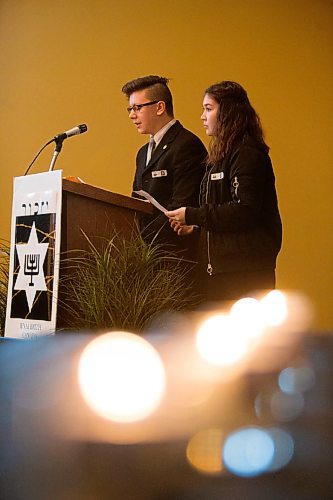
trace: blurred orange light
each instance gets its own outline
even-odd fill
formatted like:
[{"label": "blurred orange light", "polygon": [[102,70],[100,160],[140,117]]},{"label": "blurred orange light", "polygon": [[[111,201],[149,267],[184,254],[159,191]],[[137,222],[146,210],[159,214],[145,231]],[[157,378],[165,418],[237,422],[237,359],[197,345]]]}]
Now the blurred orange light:
[{"label": "blurred orange light", "polygon": [[208,429],[199,432],[192,437],[189,442],[186,451],[187,459],[192,466],[200,472],[213,475],[219,473],[223,470],[222,453],[223,435],[221,429]]}]

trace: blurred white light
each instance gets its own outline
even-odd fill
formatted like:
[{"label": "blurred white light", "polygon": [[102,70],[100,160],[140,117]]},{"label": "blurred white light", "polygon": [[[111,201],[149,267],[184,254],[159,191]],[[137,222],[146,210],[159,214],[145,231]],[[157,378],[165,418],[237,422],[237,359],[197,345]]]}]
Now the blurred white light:
[{"label": "blurred white light", "polygon": [[274,456],[274,443],[272,437],[264,430],[257,427],[247,427],[234,432],[226,439],[223,450],[223,459],[226,466],[230,471],[239,476],[246,477],[255,476],[268,471]]},{"label": "blurred white light", "polygon": [[105,418],[118,422],[131,422],[143,419],[152,413],[158,406],[163,396],[165,389],[165,370],[159,355],[151,345],[141,337],[127,332],[113,332],[101,336],[90,342],[81,355],[79,366],[79,381],[82,393],[89,406],[97,413]]},{"label": "blurred white light", "polygon": [[272,290],[260,300],[262,311],[263,318],[267,326],[278,326],[284,323],[287,318],[288,314],[287,300],[285,295],[281,291],[277,290]]},{"label": "blurred white light", "polygon": [[249,345],[249,341],[242,325],[238,323],[235,319],[225,314],[215,314],[202,323],[197,333],[196,340],[197,349],[202,357],[211,364],[219,366],[226,366],[234,364],[242,358],[247,352]]},{"label": "blurred white light", "polygon": [[286,422],[291,421],[297,418],[302,412],[304,408],[304,399],[303,395],[299,392],[294,392],[290,394],[285,393],[281,391],[276,391],[273,395],[271,399],[271,413],[275,419],[281,422]]},{"label": "blurred white light", "polygon": [[262,314],[262,310],[260,302],[254,298],[249,297],[243,298],[234,303],[230,311],[230,316],[238,321],[242,326],[247,333],[248,337],[258,337],[263,333],[265,325]]},{"label": "blurred white light", "polygon": [[274,444],[274,456],[269,468],[269,472],[272,472],[280,470],[288,464],[292,458],[294,453],[294,441],[292,437],[285,431],[281,429],[277,428],[272,428],[268,430],[268,431],[273,440]]},{"label": "blurred white light", "polygon": [[288,393],[292,393],[301,391],[302,392],[306,391],[310,389],[314,386],[315,380],[314,370],[309,366],[304,365],[304,366],[295,367],[290,367],[285,369],[280,372],[278,381],[280,389],[284,392]]}]

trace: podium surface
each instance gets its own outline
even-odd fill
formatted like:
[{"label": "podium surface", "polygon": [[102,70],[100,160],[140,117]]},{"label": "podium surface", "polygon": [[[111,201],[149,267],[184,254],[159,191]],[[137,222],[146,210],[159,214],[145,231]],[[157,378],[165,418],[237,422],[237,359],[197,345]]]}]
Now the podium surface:
[{"label": "podium surface", "polygon": [[88,243],[82,232],[92,239],[97,246],[105,240],[111,237],[116,233],[126,237],[130,235],[133,227],[140,214],[153,214],[153,208],[150,204],[144,201],[108,191],[101,188],[83,183],[79,183],[63,179],[62,186],[61,251],[88,249]]}]

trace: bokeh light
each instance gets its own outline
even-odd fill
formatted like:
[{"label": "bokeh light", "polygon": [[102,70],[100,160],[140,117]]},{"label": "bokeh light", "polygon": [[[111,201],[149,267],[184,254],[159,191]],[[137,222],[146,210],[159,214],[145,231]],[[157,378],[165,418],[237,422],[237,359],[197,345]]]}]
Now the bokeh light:
[{"label": "bokeh light", "polygon": [[293,456],[294,452],[294,441],[290,434],[283,430],[279,428],[274,427],[267,430],[267,431],[273,440],[274,444],[274,456],[272,461],[269,467],[269,472],[274,472],[280,470],[286,466],[291,460]]},{"label": "bokeh light", "polygon": [[264,331],[265,325],[263,318],[261,305],[259,301],[254,298],[248,297],[239,300],[234,303],[230,310],[230,316],[238,321],[242,326],[247,333],[248,337],[257,337],[261,335]]},{"label": "bokeh light", "polygon": [[223,434],[221,430],[216,428],[212,428],[201,431],[194,435],[190,440],[187,446],[186,455],[189,462],[195,469],[202,473],[212,475],[221,473],[223,469],[222,454]]},{"label": "bokeh light", "polygon": [[264,321],[268,326],[278,326],[284,323],[285,320],[287,319],[288,313],[287,299],[284,293],[278,290],[272,290],[263,297],[260,301],[261,308]]},{"label": "bokeh light", "polygon": [[155,349],[143,338],[128,332],[113,332],[98,337],[88,344],[82,353],[79,364],[79,382],[82,393],[89,406],[102,417],[118,422],[131,422],[143,419],[152,413],[159,406],[165,390],[165,371],[161,360]]},{"label": "bokeh light", "polygon": [[304,392],[310,389],[314,386],[315,382],[315,378],[314,371],[311,367],[307,365],[295,367],[290,367],[286,368],[280,372],[278,380],[280,389],[285,393]]},{"label": "bokeh light", "polygon": [[227,366],[235,363],[244,357],[247,352],[249,345],[249,340],[244,329],[242,324],[238,323],[235,319],[225,314],[214,314],[203,322],[197,332],[196,343],[198,351],[205,360],[214,365],[221,366]]},{"label": "bokeh light", "polygon": [[223,457],[224,463],[227,469],[236,475],[244,477],[249,477],[256,476],[268,471],[273,460],[274,456],[274,443],[270,434],[266,431],[258,427],[247,427],[238,430],[230,434],[226,440],[223,449]]},{"label": "bokeh light", "polygon": [[289,394],[278,390],[274,392],[271,398],[271,404],[270,404],[272,416],[279,422],[286,422],[291,421],[297,418],[302,412],[305,404],[303,395],[299,392],[294,392]]}]

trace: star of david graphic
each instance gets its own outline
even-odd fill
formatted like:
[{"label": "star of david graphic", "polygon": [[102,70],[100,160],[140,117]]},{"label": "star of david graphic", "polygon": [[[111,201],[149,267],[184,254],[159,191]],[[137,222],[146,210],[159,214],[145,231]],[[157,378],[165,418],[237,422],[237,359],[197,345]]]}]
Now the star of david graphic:
[{"label": "star of david graphic", "polygon": [[26,294],[29,310],[30,313],[35,299],[36,292],[47,290],[43,268],[44,261],[49,244],[47,243],[39,243],[35,226],[35,222],[33,222],[28,242],[24,244],[16,244],[16,248],[20,266],[14,289],[17,290],[24,290]]}]

